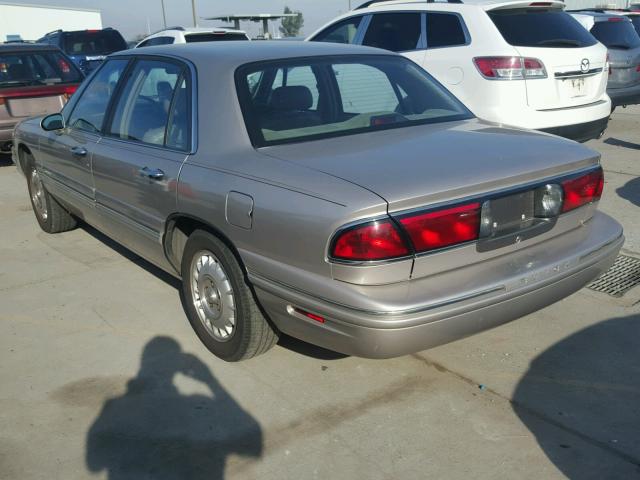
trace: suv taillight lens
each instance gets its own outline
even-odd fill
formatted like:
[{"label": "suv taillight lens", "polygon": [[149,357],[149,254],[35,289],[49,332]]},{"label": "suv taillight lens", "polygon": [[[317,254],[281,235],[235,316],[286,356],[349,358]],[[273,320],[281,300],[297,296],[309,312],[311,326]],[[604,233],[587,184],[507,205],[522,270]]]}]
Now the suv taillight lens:
[{"label": "suv taillight lens", "polygon": [[563,181],[562,186],[564,194],[564,201],[562,211],[564,213],[575,209],[579,207],[597,200],[601,197],[604,184],[604,178],[602,169],[600,168],[581,176]]},{"label": "suv taillight lens", "polygon": [[331,257],[338,259],[357,261],[364,261],[381,260],[400,257],[410,254],[410,250],[403,240],[394,223],[390,219],[377,221],[344,230],[335,238],[331,251]]},{"label": "suv taillight lens", "polygon": [[512,57],[477,57],[473,59],[475,65],[484,78],[495,80],[511,80],[534,79],[547,78],[546,70],[543,64],[540,60],[534,58]]},{"label": "suv taillight lens", "polygon": [[478,239],[479,233],[481,205],[478,201],[473,203],[423,213],[407,215],[397,218],[406,231],[412,242],[416,252],[422,252],[450,246]]}]

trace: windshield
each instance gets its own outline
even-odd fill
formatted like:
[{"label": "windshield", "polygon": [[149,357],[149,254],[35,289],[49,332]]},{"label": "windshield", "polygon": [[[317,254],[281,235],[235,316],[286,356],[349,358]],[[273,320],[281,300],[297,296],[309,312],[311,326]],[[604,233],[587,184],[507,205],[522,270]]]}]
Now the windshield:
[{"label": "windshield", "polygon": [[88,30],[79,32],[69,32],[64,34],[64,51],[70,55],[107,55],[114,52],[126,49],[128,46],[118,31],[114,30]]},{"label": "windshield", "polygon": [[626,21],[604,21],[595,23],[591,31],[596,38],[608,48],[625,50],[640,46],[640,38],[638,34],[631,23]]},{"label": "windshield", "polygon": [[185,39],[186,43],[204,42],[223,41],[244,40],[248,40],[246,34],[242,33],[237,33],[226,32],[222,33],[202,33],[185,35]]},{"label": "windshield", "polygon": [[330,58],[324,57],[249,65],[239,69],[236,76],[244,117],[254,145],[261,146],[360,133],[384,129],[407,127],[421,124],[445,122],[473,118],[472,114],[452,95],[423,70],[410,61],[401,57],[379,56],[340,56]]},{"label": "windshield", "polygon": [[69,83],[78,83],[82,81],[82,75],[72,62],[56,51],[24,52],[0,53],[0,88],[16,86],[41,85],[49,85]]},{"label": "windshield", "polygon": [[536,8],[530,9],[502,9],[490,11],[488,14],[506,41],[513,46],[530,47],[565,48],[577,48],[595,45],[597,41],[580,23],[568,14],[558,9],[548,10]]}]

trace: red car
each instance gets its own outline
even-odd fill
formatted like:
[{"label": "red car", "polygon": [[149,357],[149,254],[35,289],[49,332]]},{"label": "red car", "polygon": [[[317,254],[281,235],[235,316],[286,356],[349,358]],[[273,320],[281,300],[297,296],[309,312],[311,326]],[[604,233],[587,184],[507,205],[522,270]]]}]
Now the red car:
[{"label": "red car", "polygon": [[36,44],[9,43],[0,45],[0,152],[9,152],[12,144],[12,135],[15,125],[22,120],[29,117],[59,112],[85,77],[69,58],[56,47]]}]

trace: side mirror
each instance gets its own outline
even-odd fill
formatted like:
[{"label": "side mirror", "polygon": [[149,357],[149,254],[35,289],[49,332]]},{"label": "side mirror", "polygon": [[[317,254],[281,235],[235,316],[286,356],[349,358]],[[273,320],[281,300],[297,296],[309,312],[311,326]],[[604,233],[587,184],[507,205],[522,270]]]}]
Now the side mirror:
[{"label": "side mirror", "polygon": [[41,128],[46,131],[53,131],[60,130],[64,128],[64,118],[61,113],[57,113],[46,116],[42,119],[41,124]]}]

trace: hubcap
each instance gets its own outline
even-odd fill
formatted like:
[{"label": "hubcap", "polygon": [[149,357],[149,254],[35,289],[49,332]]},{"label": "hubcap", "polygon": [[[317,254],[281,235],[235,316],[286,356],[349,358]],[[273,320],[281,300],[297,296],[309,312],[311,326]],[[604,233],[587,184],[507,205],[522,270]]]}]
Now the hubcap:
[{"label": "hubcap", "polygon": [[228,277],[217,257],[209,251],[200,251],[193,258],[190,269],[191,279],[192,300],[200,321],[211,335],[217,340],[223,342],[230,340],[234,334],[236,325],[234,292]]},{"label": "hubcap", "polygon": [[46,203],[44,187],[37,171],[35,168],[32,172],[30,180],[31,197],[33,205],[37,215],[44,221],[46,221],[48,217],[48,213]]}]

